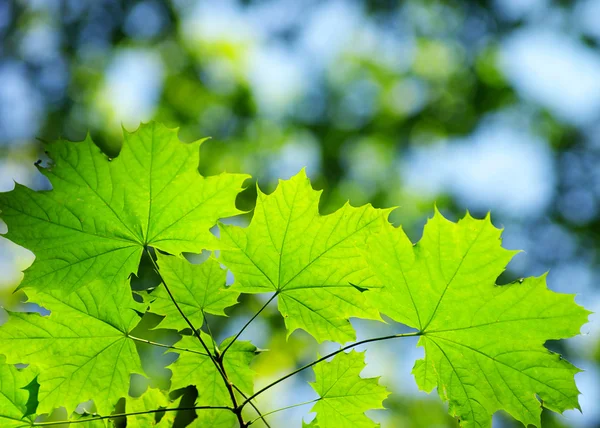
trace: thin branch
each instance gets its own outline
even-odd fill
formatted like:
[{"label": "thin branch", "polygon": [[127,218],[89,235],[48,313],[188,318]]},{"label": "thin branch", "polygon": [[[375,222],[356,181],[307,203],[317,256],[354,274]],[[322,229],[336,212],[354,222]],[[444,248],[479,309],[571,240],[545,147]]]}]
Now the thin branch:
[{"label": "thin branch", "polygon": [[33,422],[32,426],[47,426],[65,424],[74,424],[83,423],[95,420],[112,419],[131,416],[164,412],[178,411],[183,410],[200,410],[204,409],[219,410],[226,410],[233,411],[233,409],[229,407],[219,406],[197,406],[195,407],[165,408],[143,411],[116,414],[105,416],[97,416],[76,420],[59,421],[37,422]]},{"label": "thin branch", "polygon": [[245,330],[258,316],[274,299],[278,294],[278,292],[275,292],[271,298],[261,307],[259,311],[252,316],[246,323],[233,339],[222,352],[223,356],[227,351],[233,344],[241,335]]},{"label": "thin branch", "polygon": [[[259,416],[257,419],[262,419],[264,424],[267,428],[271,428],[269,424],[264,417],[264,416],[260,411],[256,405],[251,401],[249,403]],[[247,399],[248,397],[240,388],[235,385],[233,385],[233,386],[244,399]],[[250,425],[251,423],[247,424]]]},{"label": "thin branch", "polygon": [[196,329],[189,318],[185,314],[175,299],[170,289],[167,285],[161,273],[157,263],[153,258],[147,247],[146,251],[154,267],[155,272],[159,277],[169,296],[171,300],[180,314],[186,322],[202,346],[205,350],[208,356],[211,360],[223,378],[226,384],[230,383],[229,382],[224,372],[221,371],[221,367],[215,359],[212,353],[202,338],[199,330]]},{"label": "thin branch", "polygon": [[242,417],[242,407],[238,406],[237,400],[232,385],[227,376],[224,368],[222,356],[216,359],[203,340],[199,331],[194,326],[189,318],[185,314],[175,299],[170,289],[163,278],[157,263],[153,258],[148,248],[146,246],[146,251],[153,265],[155,270],[166,290],[171,300],[176,307],[181,316],[182,316],[208,354],[208,356],[215,366],[220,374],[224,382],[230,396],[233,406],[233,411],[237,418],[241,428],[245,428],[247,426]]},{"label": "thin branch", "polygon": [[209,356],[206,353],[186,348],[183,348],[171,345],[168,345],[144,339],[129,335],[127,335],[127,337],[135,341],[155,346],[187,352],[194,353],[205,356]]},{"label": "thin branch", "polygon": [[295,370],[273,382],[263,388],[245,400],[240,406],[243,408],[246,404],[259,395],[281,382],[298,373],[319,363],[337,354],[362,344],[379,341],[397,338],[419,336],[423,335],[423,332],[419,331],[416,332],[392,335],[368,339],[353,343],[328,354],[323,357],[318,359]]},{"label": "thin branch", "polygon": [[220,357],[221,353],[216,342],[212,333],[208,319],[206,316],[206,314],[202,308],[202,313],[203,319],[207,327],[208,333],[211,338],[215,352],[216,355]]},{"label": "thin branch", "polygon": [[234,407],[234,412],[237,418],[241,428],[247,428],[247,423],[243,420],[242,411],[243,407],[238,406],[236,397],[232,382],[230,382],[225,374],[225,368],[222,356],[221,354],[217,361],[221,369],[221,371],[224,375],[224,379],[226,384],[227,389],[230,395],[230,397]]},{"label": "thin branch", "polygon": [[[266,416],[279,412],[289,409],[309,404],[314,403],[320,400],[322,398],[318,398],[313,400],[288,406],[268,412],[263,415],[263,417]],[[262,418],[260,417],[253,420],[251,420],[247,425],[251,425],[258,420]]]},{"label": "thin branch", "polygon": [[214,361],[214,358],[211,352],[202,338],[198,330],[194,326],[191,321],[183,311],[180,306],[175,299],[170,289],[167,285],[161,273],[157,263],[153,258],[148,249],[146,249],[148,255],[154,267],[155,272],[159,276],[161,281],[171,300],[180,314],[186,322],[205,350],[210,358]]}]

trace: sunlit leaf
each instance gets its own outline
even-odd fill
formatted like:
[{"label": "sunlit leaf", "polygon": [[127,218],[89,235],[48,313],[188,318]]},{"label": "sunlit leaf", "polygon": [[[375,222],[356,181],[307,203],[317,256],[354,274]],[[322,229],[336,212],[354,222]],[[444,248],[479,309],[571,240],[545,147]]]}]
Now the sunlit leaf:
[{"label": "sunlit leaf", "polygon": [[505,285],[496,285],[496,280],[516,252],[502,249],[500,239],[501,231],[492,225],[490,219],[476,220],[468,215],[457,223],[450,222],[437,212],[427,224],[421,241],[414,247],[402,230],[389,226],[385,232],[372,238],[365,253],[373,270],[386,286],[383,290],[369,294],[371,301],[387,315],[422,332],[419,343],[425,350],[425,359],[417,361],[413,372],[419,387],[428,392],[437,387],[440,397],[449,403],[450,413],[458,418],[464,427],[490,427],[492,414],[503,409],[525,424],[540,426],[541,407],[560,412],[579,407],[574,376],[579,370],[561,357],[544,347],[546,340],[567,338],[577,335],[589,312],[576,304],[572,295],[558,294],[547,289],[544,277],[530,278]]},{"label": "sunlit leaf", "polygon": [[25,389],[28,384],[31,383],[37,374],[36,370],[29,368],[20,370],[11,364],[7,364],[0,358],[0,426],[8,428],[12,428],[31,427],[35,417],[27,415],[27,407],[30,396],[29,392]]},{"label": "sunlit leaf", "polygon": [[338,353],[331,361],[318,364],[314,368],[316,379],[311,385],[320,397],[319,401],[313,406],[312,411],[317,413],[317,418],[309,425],[321,428],[339,428],[343,427],[370,428],[380,426],[364,415],[367,410],[384,408],[382,404],[389,394],[385,387],[381,386],[378,378],[361,378],[360,374],[365,367],[364,354],[354,351],[347,353]]},{"label": "sunlit leaf", "polygon": [[7,238],[35,253],[36,259],[27,271],[21,285],[39,290],[58,289],[67,294],[92,281],[101,280],[109,287],[113,284],[122,285],[130,274],[136,272],[144,247],[151,246],[172,254],[201,251],[215,246],[215,239],[209,230],[219,218],[238,214],[234,201],[247,175],[227,174],[204,178],[198,172],[198,158],[201,141],[185,145],[177,139],[177,131],[156,123],[148,123],[131,133],[125,131],[122,150],[116,158],[110,159],[94,144],[89,136],[82,142],[74,143],[61,140],[46,147],[54,164],[40,170],[52,183],[53,191],[36,192],[18,184],[12,192],[0,193],[0,215],[8,226]]},{"label": "sunlit leaf", "polygon": [[[200,265],[194,265],[181,258],[158,254],[158,263],[161,275],[182,310],[196,328],[200,328],[204,324],[204,312],[216,315],[225,315],[224,309],[236,304],[239,293],[225,287],[226,277],[226,272],[214,258],[210,258]],[[160,324],[160,328],[170,328],[180,330],[189,327],[172,301],[163,285],[159,285],[157,289],[151,293],[151,300],[150,311],[166,317]]]},{"label": "sunlit leaf", "polygon": [[327,340],[345,342],[355,339],[355,333],[349,321],[350,316],[368,319],[379,319],[378,311],[367,303],[361,290],[378,286],[367,266],[359,250],[369,235],[380,231],[386,222],[389,210],[378,210],[369,205],[356,208],[348,204],[330,215],[320,216],[318,207],[321,192],[313,190],[305,172],[301,172],[291,179],[280,182],[278,188],[269,196],[259,190],[257,203],[252,221],[247,228],[224,225],[220,225],[222,245],[222,261],[235,275],[234,289],[246,293],[277,293],[279,310],[283,316],[289,333],[300,328],[308,332],[320,342]]},{"label": "sunlit leaf", "polygon": [[106,415],[110,413],[118,399],[127,395],[131,373],[143,374],[139,357],[134,342],[128,335],[139,320],[131,294],[126,288],[120,287],[118,293],[106,293],[103,282],[97,282],[81,288],[67,298],[59,297],[47,293],[30,291],[30,299],[53,312],[45,317],[37,313],[12,312],[8,322],[0,328],[0,354],[5,354],[8,362],[30,364],[39,370],[38,381],[40,385],[38,413],[49,413],[56,408],[65,407],[69,414],[81,403],[94,399],[99,414]]}]

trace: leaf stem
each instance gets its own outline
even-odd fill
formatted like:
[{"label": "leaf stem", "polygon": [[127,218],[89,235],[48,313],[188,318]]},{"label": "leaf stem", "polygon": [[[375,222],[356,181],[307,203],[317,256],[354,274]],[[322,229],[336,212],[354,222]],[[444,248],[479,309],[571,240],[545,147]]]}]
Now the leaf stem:
[{"label": "leaf stem", "polygon": [[135,341],[155,346],[187,352],[199,354],[200,355],[207,356],[207,354],[203,352],[201,352],[186,348],[183,348],[171,345],[168,345],[144,339],[129,335],[127,335],[127,337]]},{"label": "leaf stem", "polygon": [[[256,405],[251,401],[249,403],[259,416],[257,419],[262,419],[264,424],[267,428],[271,428],[269,424],[262,413],[260,411]],[[233,386],[244,399],[247,399],[248,397],[240,388],[235,385],[233,385]],[[248,424],[249,426],[252,422]]]},{"label": "leaf stem", "polygon": [[225,355],[226,352],[241,335],[245,330],[260,314],[275,298],[278,295],[279,291],[277,291],[271,297],[246,323],[222,352],[221,355]]},{"label": "leaf stem", "polygon": [[233,411],[237,417],[240,428],[247,428],[247,423],[243,420],[242,411],[242,407],[238,406],[236,397],[232,382],[230,382],[225,373],[225,368],[223,359],[221,354],[216,360],[218,364],[221,369],[221,373],[223,373],[223,377],[225,381],[227,389],[230,395],[230,397],[234,407]]},{"label": "leaf stem", "polygon": [[161,273],[157,263],[152,256],[147,246],[146,251],[153,265],[155,270],[166,290],[171,300],[176,307],[178,311],[191,329],[207,353],[208,356],[215,366],[220,374],[224,382],[231,399],[233,406],[233,412],[237,418],[241,428],[245,428],[247,426],[242,417],[242,407],[238,406],[237,400],[232,385],[227,376],[224,367],[222,355],[217,358],[214,356],[202,338],[200,332],[194,326],[189,318],[185,314],[175,299],[171,291],[167,285]]},{"label": "leaf stem", "polygon": [[180,314],[186,322],[205,350],[210,359],[218,366],[216,362],[212,353],[202,338],[200,332],[194,326],[189,318],[185,314],[175,299],[170,289],[167,285],[161,273],[157,263],[153,258],[148,249],[146,248],[147,253],[154,267],[155,271],[160,278],[161,281],[171,300]]},{"label": "leaf stem", "polygon": [[251,400],[281,382],[298,373],[319,363],[337,354],[362,344],[398,338],[420,336],[424,334],[421,330],[415,332],[398,334],[372,338],[356,342],[341,348],[295,370],[262,388],[244,401],[240,406],[242,408]]},{"label": "leaf stem", "polygon": [[37,422],[33,422],[31,426],[47,426],[65,424],[74,424],[83,423],[95,420],[112,419],[123,417],[155,413],[176,411],[185,410],[204,410],[208,409],[217,410],[226,410],[233,411],[233,409],[229,407],[219,406],[198,406],[194,407],[165,408],[126,413],[122,413],[105,416],[94,416],[87,418],[76,420],[59,421]]},{"label": "leaf stem", "polygon": [[[318,398],[316,399],[288,406],[268,412],[263,415],[263,417],[266,416],[279,412],[293,408],[309,404],[314,403],[320,400],[322,398]],[[251,425],[259,419],[261,419],[260,417],[253,420],[251,420],[247,425]]]},{"label": "leaf stem", "polygon": [[211,338],[212,343],[215,351],[215,355],[219,356],[222,354],[221,353],[216,342],[214,338],[214,336],[211,330],[209,322],[205,312],[202,309],[202,313],[203,319],[207,327],[208,333]]}]

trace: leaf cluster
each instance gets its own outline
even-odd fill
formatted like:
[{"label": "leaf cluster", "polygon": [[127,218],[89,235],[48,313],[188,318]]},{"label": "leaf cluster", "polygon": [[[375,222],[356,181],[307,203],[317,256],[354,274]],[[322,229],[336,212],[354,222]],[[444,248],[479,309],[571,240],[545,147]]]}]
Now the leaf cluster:
[{"label": "leaf cluster", "polygon": [[[314,190],[304,171],[280,183],[271,195],[260,190],[251,222],[247,227],[218,223],[220,219],[241,214],[234,203],[248,175],[227,173],[207,178],[198,173],[199,142],[181,144],[176,131],[152,122],[131,133],[125,132],[122,150],[115,159],[108,158],[89,138],[79,143],[60,141],[47,146],[53,165],[39,169],[52,183],[52,191],[36,192],[17,184],[13,191],[0,194],[1,216],[8,226],[7,238],[31,250],[37,256],[20,285],[31,301],[50,312],[13,312],[0,331],[0,393],[0,423],[9,427],[52,425],[39,417],[65,407],[71,422],[103,427],[111,419],[126,418],[128,426],[172,426],[177,412],[185,409],[168,393],[192,386],[198,391],[193,426],[246,427],[260,420],[268,427],[268,415],[282,409],[262,413],[255,401],[260,394],[310,367],[315,373],[312,427],[376,427],[365,411],[382,408],[389,391],[375,378],[361,378],[365,354],[350,349],[366,343],[415,336],[426,355],[415,363],[413,373],[418,386],[428,393],[435,388],[463,427],[490,427],[492,414],[502,409],[524,424],[540,425],[541,407],[560,412],[578,407],[578,393],[573,376],[580,370],[544,346],[547,340],[576,336],[590,313],[576,304],[572,296],[550,292],[543,276],[500,286],[495,282],[515,253],[501,248],[500,232],[488,218],[477,220],[468,215],[455,224],[436,211],[425,227],[422,239],[415,245],[386,219],[392,210],[346,205],[328,216],[319,213],[320,192]],[[331,341],[345,346],[297,369],[255,392],[251,364],[259,350],[251,342],[238,340],[245,329],[275,299],[289,335],[301,328],[318,342]],[[146,375],[137,349],[142,342],[178,355],[171,366],[170,392],[151,388],[140,397],[129,397],[131,375]],[[217,344],[206,323],[206,314],[225,316],[225,310],[238,303],[239,294],[268,294],[267,302],[237,334]],[[381,313],[414,331],[356,341],[350,318],[382,321]],[[150,341],[133,333],[146,312],[162,316],[160,327],[180,331],[179,341],[173,345]],[[145,252],[150,258],[162,284],[146,293],[133,293],[130,284]],[[190,264],[181,254],[214,251],[202,264]],[[115,405],[126,397],[126,413],[115,413]],[[82,414],[74,410],[91,399],[94,405]],[[234,284],[226,286],[227,269],[235,276]],[[218,238],[210,231],[218,224]]]}]

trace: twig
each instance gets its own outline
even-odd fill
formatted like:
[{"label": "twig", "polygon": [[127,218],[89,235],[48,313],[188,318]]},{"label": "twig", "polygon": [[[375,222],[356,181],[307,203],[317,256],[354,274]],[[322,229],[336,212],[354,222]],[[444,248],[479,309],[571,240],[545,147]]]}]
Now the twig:
[{"label": "twig", "polygon": [[245,330],[252,322],[273,300],[278,294],[278,292],[275,292],[273,296],[261,307],[259,311],[252,316],[246,323],[222,352],[221,354],[224,355],[227,351],[233,344],[241,335]]},{"label": "twig", "polygon": [[[313,400],[288,406],[268,412],[263,415],[263,422],[264,420],[264,416],[267,416],[278,412],[297,407],[309,404],[314,403],[320,400],[322,398],[318,398]],[[248,423],[248,425],[251,425],[262,417],[258,417]]]},{"label": "twig", "polygon": [[202,311],[203,319],[207,327],[208,333],[211,338],[215,352],[216,355],[220,357],[221,353],[215,340],[212,332],[210,326],[208,319],[206,316],[206,314],[203,309]]},{"label": "twig", "polygon": [[122,413],[105,416],[94,416],[77,420],[58,421],[38,422],[33,422],[31,426],[47,426],[65,424],[75,424],[88,422],[94,420],[113,419],[123,417],[155,413],[176,411],[185,410],[205,410],[209,409],[216,410],[226,410],[233,411],[233,409],[229,407],[219,406],[197,406],[195,407],[165,408],[127,413]]},{"label": "twig", "polygon": [[148,344],[155,346],[181,351],[199,354],[200,355],[207,356],[207,354],[203,352],[198,351],[186,348],[177,347],[177,346],[163,344],[161,343],[155,342],[145,339],[139,338],[134,336],[128,335],[129,338],[135,341]]},{"label": "twig", "polygon": [[[256,405],[251,401],[249,403],[259,416],[258,420],[259,419],[262,419],[264,424],[267,428],[271,428],[269,424],[264,417],[264,416],[260,411]],[[233,386],[244,399],[247,399],[248,397],[240,388],[235,385],[233,385]],[[250,424],[251,423],[247,424],[250,425]]]},{"label": "twig", "polygon": [[342,348],[301,367],[282,377],[266,386],[245,400],[240,406],[242,408],[253,399],[267,390],[290,377],[327,359],[346,350],[362,344],[378,341],[404,337],[421,336],[424,332],[419,331],[416,332],[392,335],[368,339],[353,343]]},{"label": "twig", "polygon": [[148,247],[146,247],[146,251],[153,265],[155,270],[166,290],[171,300],[174,304],[179,312],[193,332],[207,353],[209,357],[219,372],[224,382],[230,396],[233,406],[233,411],[237,418],[241,428],[246,428],[247,426],[242,417],[242,407],[238,406],[234,391],[231,383],[226,374],[221,355],[217,360],[211,352],[202,338],[200,332],[194,326],[190,320],[185,314],[175,299],[172,293],[161,274],[158,265],[150,253]]}]

